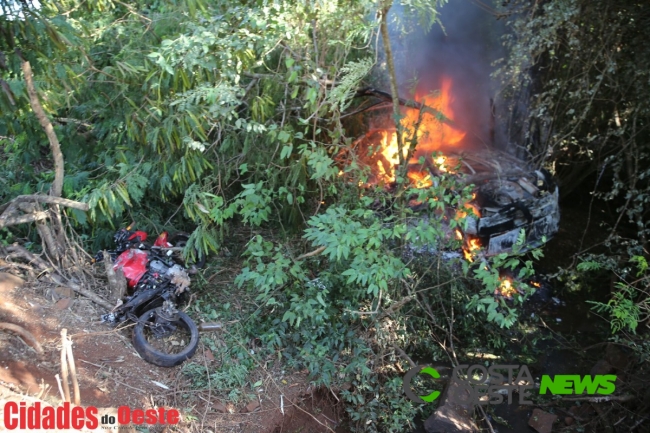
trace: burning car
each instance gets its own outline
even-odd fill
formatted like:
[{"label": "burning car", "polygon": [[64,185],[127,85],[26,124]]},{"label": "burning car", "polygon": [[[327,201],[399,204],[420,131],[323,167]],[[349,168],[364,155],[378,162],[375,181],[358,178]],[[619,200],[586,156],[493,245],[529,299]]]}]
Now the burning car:
[{"label": "burning car", "polygon": [[[432,95],[416,95],[416,101],[399,100],[403,108],[402,125],[406,133],[417,136],[417,145],[409,158],[408,152],[408,144],[403,145],[403,158],[408,158],[407,176],[413,187],[420,188],[432,187],[437,177],[444,174],[457,176],[458,180],[467,185],[474,185],[473,200],[469,203],[475,216],[469,216],[464,231],[455,233],[464,241],[466,257],[470,258],[472,250],[483,248],[484,254],[493,255],[511,251],[521,232],[525,229],[526,241],[523,251],[537,247],[550,238],[559,230],[559,190],[550,173],[543,169],[534,169],[524,162],[506,153],[492,149],[459,127],[454,120],[453,100],[451,96],[451,80],[443,78],[440,92]],[[373,121],[373,127],[352,144],[359,158],[370,169],[369,184],[385,186],[389,189],[394,184],[399,163],[397,133],[388,114]],[[359,94],[387,99],[391,95],[372,89],[366,89]]]}]

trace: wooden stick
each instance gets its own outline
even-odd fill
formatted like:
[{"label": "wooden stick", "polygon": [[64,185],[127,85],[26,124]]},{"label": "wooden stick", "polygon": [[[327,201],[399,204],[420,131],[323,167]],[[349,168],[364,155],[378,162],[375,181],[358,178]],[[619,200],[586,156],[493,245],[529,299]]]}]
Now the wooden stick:
[{"label": "wooden stick", "polygon": [[13,324],[4,322],[0,322],[0,329],[5,329],[13,332],[17,334],[30,346],[41,356],[44,352],[42,347],[35,337],[31,333],[20,326]]},{"label": "wooden stick", "polygon": [[65,401],[65,396],[62,388],[61,379],[59,375],[60,374],[55,374],[55,378],[57,382],[59,391],[61,396],[61,399]]},{"label": "wooden stick", "polygon": [[67,359],[68,363],[73,386],[74,400],[74,405],[80,406],[80,393],[79,386],[77,378],[72,348],[72,342],[66,335],[65,342],[65,346],[67,355]]},{"label": "wooden stick", "polygon": [[66,402],[70,402],[70,391],[68,381],[68,376],[67,353],[66,347],[67,333],[67,329],[61,329],[61,339],[62,343],[61,354],[61,373],[64,395],[64,399]]},{"label": "wooden stick", "polygon": [[324,251],[326,248],[325,246],[321,246],[315,250],[308,253],[303,254],[297,257],[296,260],[303,260],[303,259],[317,255]]},{"label": "wooden stick", "polygon": [[408,362],[411,368],[416,367],[417,365],[406,353],[406,352],[397,346],[396,345],[392,345],[393,349],[398,352],[398,353],[402,358]]}]

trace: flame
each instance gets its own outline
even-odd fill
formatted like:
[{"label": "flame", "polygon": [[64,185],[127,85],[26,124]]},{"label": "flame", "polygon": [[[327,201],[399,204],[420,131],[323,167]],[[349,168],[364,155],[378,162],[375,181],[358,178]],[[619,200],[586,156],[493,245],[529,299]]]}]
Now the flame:
[{"label": "flame", "polygon": [[461,231],[457,229],[455,231],[456,239],[461,240],[463,240],[463,235]]},{"label": "flame", "polygon": [[513,295],[517,293],[516,289],[512,284],[511,280],[509,278],[506,278],[502,279],[497,291],[500,295],[508,298],[512,298]]},{"label": "flame", "polygon": [[466,247],[463,248],[464,258],[470,262],[474,262],[474,252],[480,249],[481,245],[480,240],[477,238],[470,238],[468,242]]},{"label": "flame", "polygon": [[[453,147],[462,141],[466,133],[438,120],[434,115],[428,112],[423,112],[420,120],[420,110],[414,109],[407,109],[401,121],[404,131],[403,156],[406,157],[408,153],[409,140],[417,126],[417,146],[409,164],[418,166],[409,168],[409,177],[414,185],[418,188],[430,187],[433,183],[429,181],[419,182],[425,179],[428,172],[419,162],[421,157],[433,163],[440,172],[451,173],[448,159],[444,156],[432,157],[435,152]],[[380,155],[381,159],[377,162],[379,178],[385,182],[395,182],[395,168],[399,163],[398,146],[396,132],[385,130],[382,134]],[[453,121],[454,115],[452,107],[453,98],[451,94],[452,80],[443,77],[439,94],[431,95],[425,95],[419,94],[414,97],[417,101],[442,113],[447,118]]]},{"label": "flame", "polygon": [[[386,182],[395,182],[395,167],[399,165],[398,147],[397,138],[394,132],[390,131],[382,131],[382,138],[380,142],[380,153],[382,157],[377,163],[379,169],[379,173],[382,179]],[[403,156],[406,157],[408,153],[408,149],[405,145],[403,148]]]},{"label": "flame", "polygon": [[448,168],[445,164],[448,158],[444,156],[440,156],[434,159],[435,163],[438,167],[441,172],[449,172]]},{"label": "flame", "polygon": [[432,186],[433,184],[430,174],[422,172],[413,171],[406,174],[411,181],[413,185],[417,188],[426,188]]},{"label": "flame", "polygon": [[540,288],[541,287],[541,283],[540,283],[536,281],[531,281],[531,285],[537,288]]}]

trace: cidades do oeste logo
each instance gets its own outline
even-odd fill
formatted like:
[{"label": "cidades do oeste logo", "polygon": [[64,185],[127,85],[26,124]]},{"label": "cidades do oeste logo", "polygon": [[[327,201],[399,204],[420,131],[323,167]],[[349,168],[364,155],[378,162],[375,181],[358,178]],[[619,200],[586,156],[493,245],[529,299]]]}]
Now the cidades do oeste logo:
[{"label": "cidades do oeste logo", "polygon": [[[454,382],[449,388],[450,398],[458,402],[474,404],[500,404],[506,401],[512,405],[514,392],[518,394],[518,404],[523,405],[533,405],[532,401],[528,400],[536,387],[532,375],[526,365],[495,364],[488,367],[479,364],[471,365],[463,364],[455,367],[449,380]],[[548,375],[543,375],[539,387],[539,394],[544,395],[548,393],[555,395],[585,394],[590,395],[611,395],[615,390],[616,375],[556,375],[552,377]],[[403,389],[406,396],[412,401],[423,404],[432,402],[440,397],[441,391],[434,391],[426,395],[418,396],[413,389],[412,381],[419,375],[426,376],[435,380],[440,380],[441,376],[436,367],[426,366],[417,366],[410,369],[403,378]]]},{"label": "cidades do oeste logo", "polygon": [[24,402],[15,402],[11,401],[4,404],[4,428],[8,430],[36,430],[89,429],[94,429],[104,426],[128,425],[132,424],[139,425],[146,424],[150,425],[157,424],[177,424],[180,420],[180,414],[178,410],[161,407],[154,409],[132,409],[127,406],[117,407],[117,417],[110,414],[100,414],[98,408],[93,406],[84,407],[78,406],[73,406],[67,401],[57,408],[37,402],[29,406]]}]

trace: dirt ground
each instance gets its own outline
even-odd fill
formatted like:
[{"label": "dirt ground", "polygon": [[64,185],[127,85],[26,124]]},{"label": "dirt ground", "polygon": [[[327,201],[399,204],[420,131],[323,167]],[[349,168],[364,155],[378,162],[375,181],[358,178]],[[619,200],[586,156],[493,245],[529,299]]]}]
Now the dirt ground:
[{"label": "dirt ground", "polygon": [[[236,405],[214,398],[210,389],[201,390],[191,389],[181,366],[170,368],[157,367],[142,360],[131,345],[131,329],[113,330],[98,321],[104,311],[88,300],[51,285],[39,282],[25,282],[0,268],[0,321],[18,325],[31,332],[43,347],[44,353],[40,356],[16,334],[0,329],[0,412],[2,412],[7,394],[29,402],[37,398],[56,407],[62,400],[55,377],[60,371],[61,330],[65,328],[73,343],[73,350],[79,383],[82,406],[111,407],[127,406],[144,409],[161,407],[178,409],[181,413],[181,422],[173,427],[156,426],[142,431],[291,433],[345,432],[341,425],[341,407],[335,395],[329,391],[311,389],[306,379],[307,372],[283,375],[261,369],[258,376],[266,378],[257,392],[257,399]],[[201,342],[193,361],[202,363],[210,370],[219,368],[218,362]],[[4,428],[0,416],[0,431]]]}]

